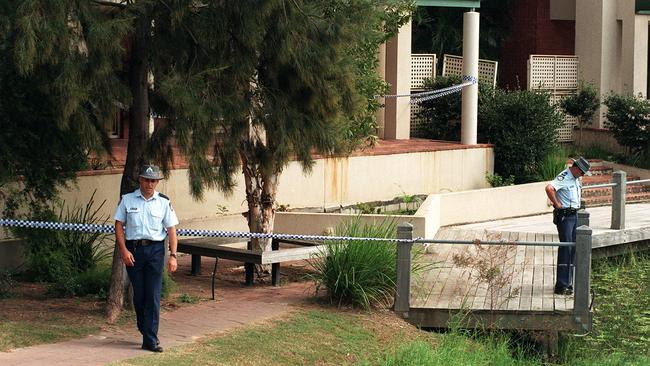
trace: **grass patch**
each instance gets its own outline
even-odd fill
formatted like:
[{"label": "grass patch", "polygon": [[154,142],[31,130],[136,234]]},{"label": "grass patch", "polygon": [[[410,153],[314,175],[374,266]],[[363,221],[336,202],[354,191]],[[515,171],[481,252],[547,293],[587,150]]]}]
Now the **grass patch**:
[{"label": "grass patch", "polygon": [[600,364],[650,364],[650,316],[650,255],[645,253],[594,262],[592,286],[596,294],[594,309],[593,331],[585,337],[569,337],[564,346],[563,359],[569,364],[595,365]]},{"label": "grass patch", "polygon": [[7,321],[0,322],[0,351],[7,351],[11,349],[45,343],[52,343],[72,338],[78,338],[100,331],[100,325],[78,325],[68,319],[58,318],[47,322]]},{"label": "grass patch", "polygon": [[380,365],[385,366],[400,365],[535,365],[535,360],[511,355],[507,338],[494,338],[495,340],[476,340],[459,333],[436,334],[419,330],[393,315],[385,313],[357,313],[332,309],[300,311],[287,319],[275,321],[266,325],[253,326],[224,335],[209,338],[197,343],[173,348],[160,355],[149,355],[121,362],[116,365]]}]

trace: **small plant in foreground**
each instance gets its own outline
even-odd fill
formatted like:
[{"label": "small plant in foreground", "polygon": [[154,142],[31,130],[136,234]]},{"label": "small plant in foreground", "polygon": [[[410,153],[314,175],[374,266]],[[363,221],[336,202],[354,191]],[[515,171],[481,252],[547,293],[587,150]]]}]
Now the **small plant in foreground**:
[{"label": "small plant in foreground", "polygon": [[185,303],[194,304],[199,302],[200,298],[197,296],[190,295],[186,293],[184,293],[178,296],[178,301],[182,303]]},{"label": "small plant in foreground", "polygon": [[486,175],[486,179],[491,186],[493,187],[497,187],[514,185],[515,176],[511,175],[506,178],[505,178],[500,175],[496,173],[495,174],[491,174],[487,173]]}]

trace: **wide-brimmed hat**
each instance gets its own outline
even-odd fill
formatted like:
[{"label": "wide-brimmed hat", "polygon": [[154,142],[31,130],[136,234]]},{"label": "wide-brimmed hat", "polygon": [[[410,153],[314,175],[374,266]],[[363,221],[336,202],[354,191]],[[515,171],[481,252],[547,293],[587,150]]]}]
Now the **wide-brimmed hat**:
[{"label": "wide-brimmed hat", "polygon": [[146,179],[159,180],[163,179],[160,169],[160,168],[155,165],[148,164],[143,166],[141,172],[139,176],[144,178]]},{"label": "wide-brimmed hat", "polygon": [[590,166],[589,162],[584,158],[580,157],[576,159],[572,159],[573,161],[573,165],[579,168],[585,175],[590,176],[591,176],[591,173],[589,172]]}]

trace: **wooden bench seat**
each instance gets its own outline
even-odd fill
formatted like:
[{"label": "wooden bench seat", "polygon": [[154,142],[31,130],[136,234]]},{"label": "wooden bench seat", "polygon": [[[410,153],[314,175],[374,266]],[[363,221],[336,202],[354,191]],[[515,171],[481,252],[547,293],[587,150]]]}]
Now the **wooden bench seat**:
[{"label": "wooden bench seat", "polygon": [[216,258],[212,278],[212,296],[214,300],[214,290],[216,271],[219,258],[245,262],[245,280],[247,285],[253,284],[254,264],[272,264],[272,284],[278,287],[280,276],[280,263],[290,261],[307,259],[312,258],[324,249],[323,243],[310,241],[277,239],[272,239],[272,251],[259,252],[251,250],[251,245],[247,238],[205,238],[180,239],[177,247],[178,252],[192,254],[192,265],[191,274],[198,275],[201,271],[201,256]]}]

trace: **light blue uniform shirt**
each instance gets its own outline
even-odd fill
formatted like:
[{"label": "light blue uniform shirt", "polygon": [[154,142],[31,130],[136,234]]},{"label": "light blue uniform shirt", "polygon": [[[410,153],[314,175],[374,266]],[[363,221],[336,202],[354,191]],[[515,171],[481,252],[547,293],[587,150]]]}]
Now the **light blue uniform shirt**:
[{"label": "light blue uniform shirt", "polygon": [[569,168],[567,168],[558,175],[550,184],[555,188],[557,197],[563,208],[573,208],[577,209],[580,208],[581,194],[582,185],[580,179],[573,176]]},{"label": "light blue uniform shirt", "polygon": [[126,240],[136,240],[145,239],[157,241],[161,241],[165,239],[167,235],[166,228],[174,226],[178,224],[178,219],[172,207],[169,199],[155,191],[153,195],[150,199],[146,200],[139,189],[133,192],[123,195],[114,215],[114,219],[125,224],[125,230]]}]

